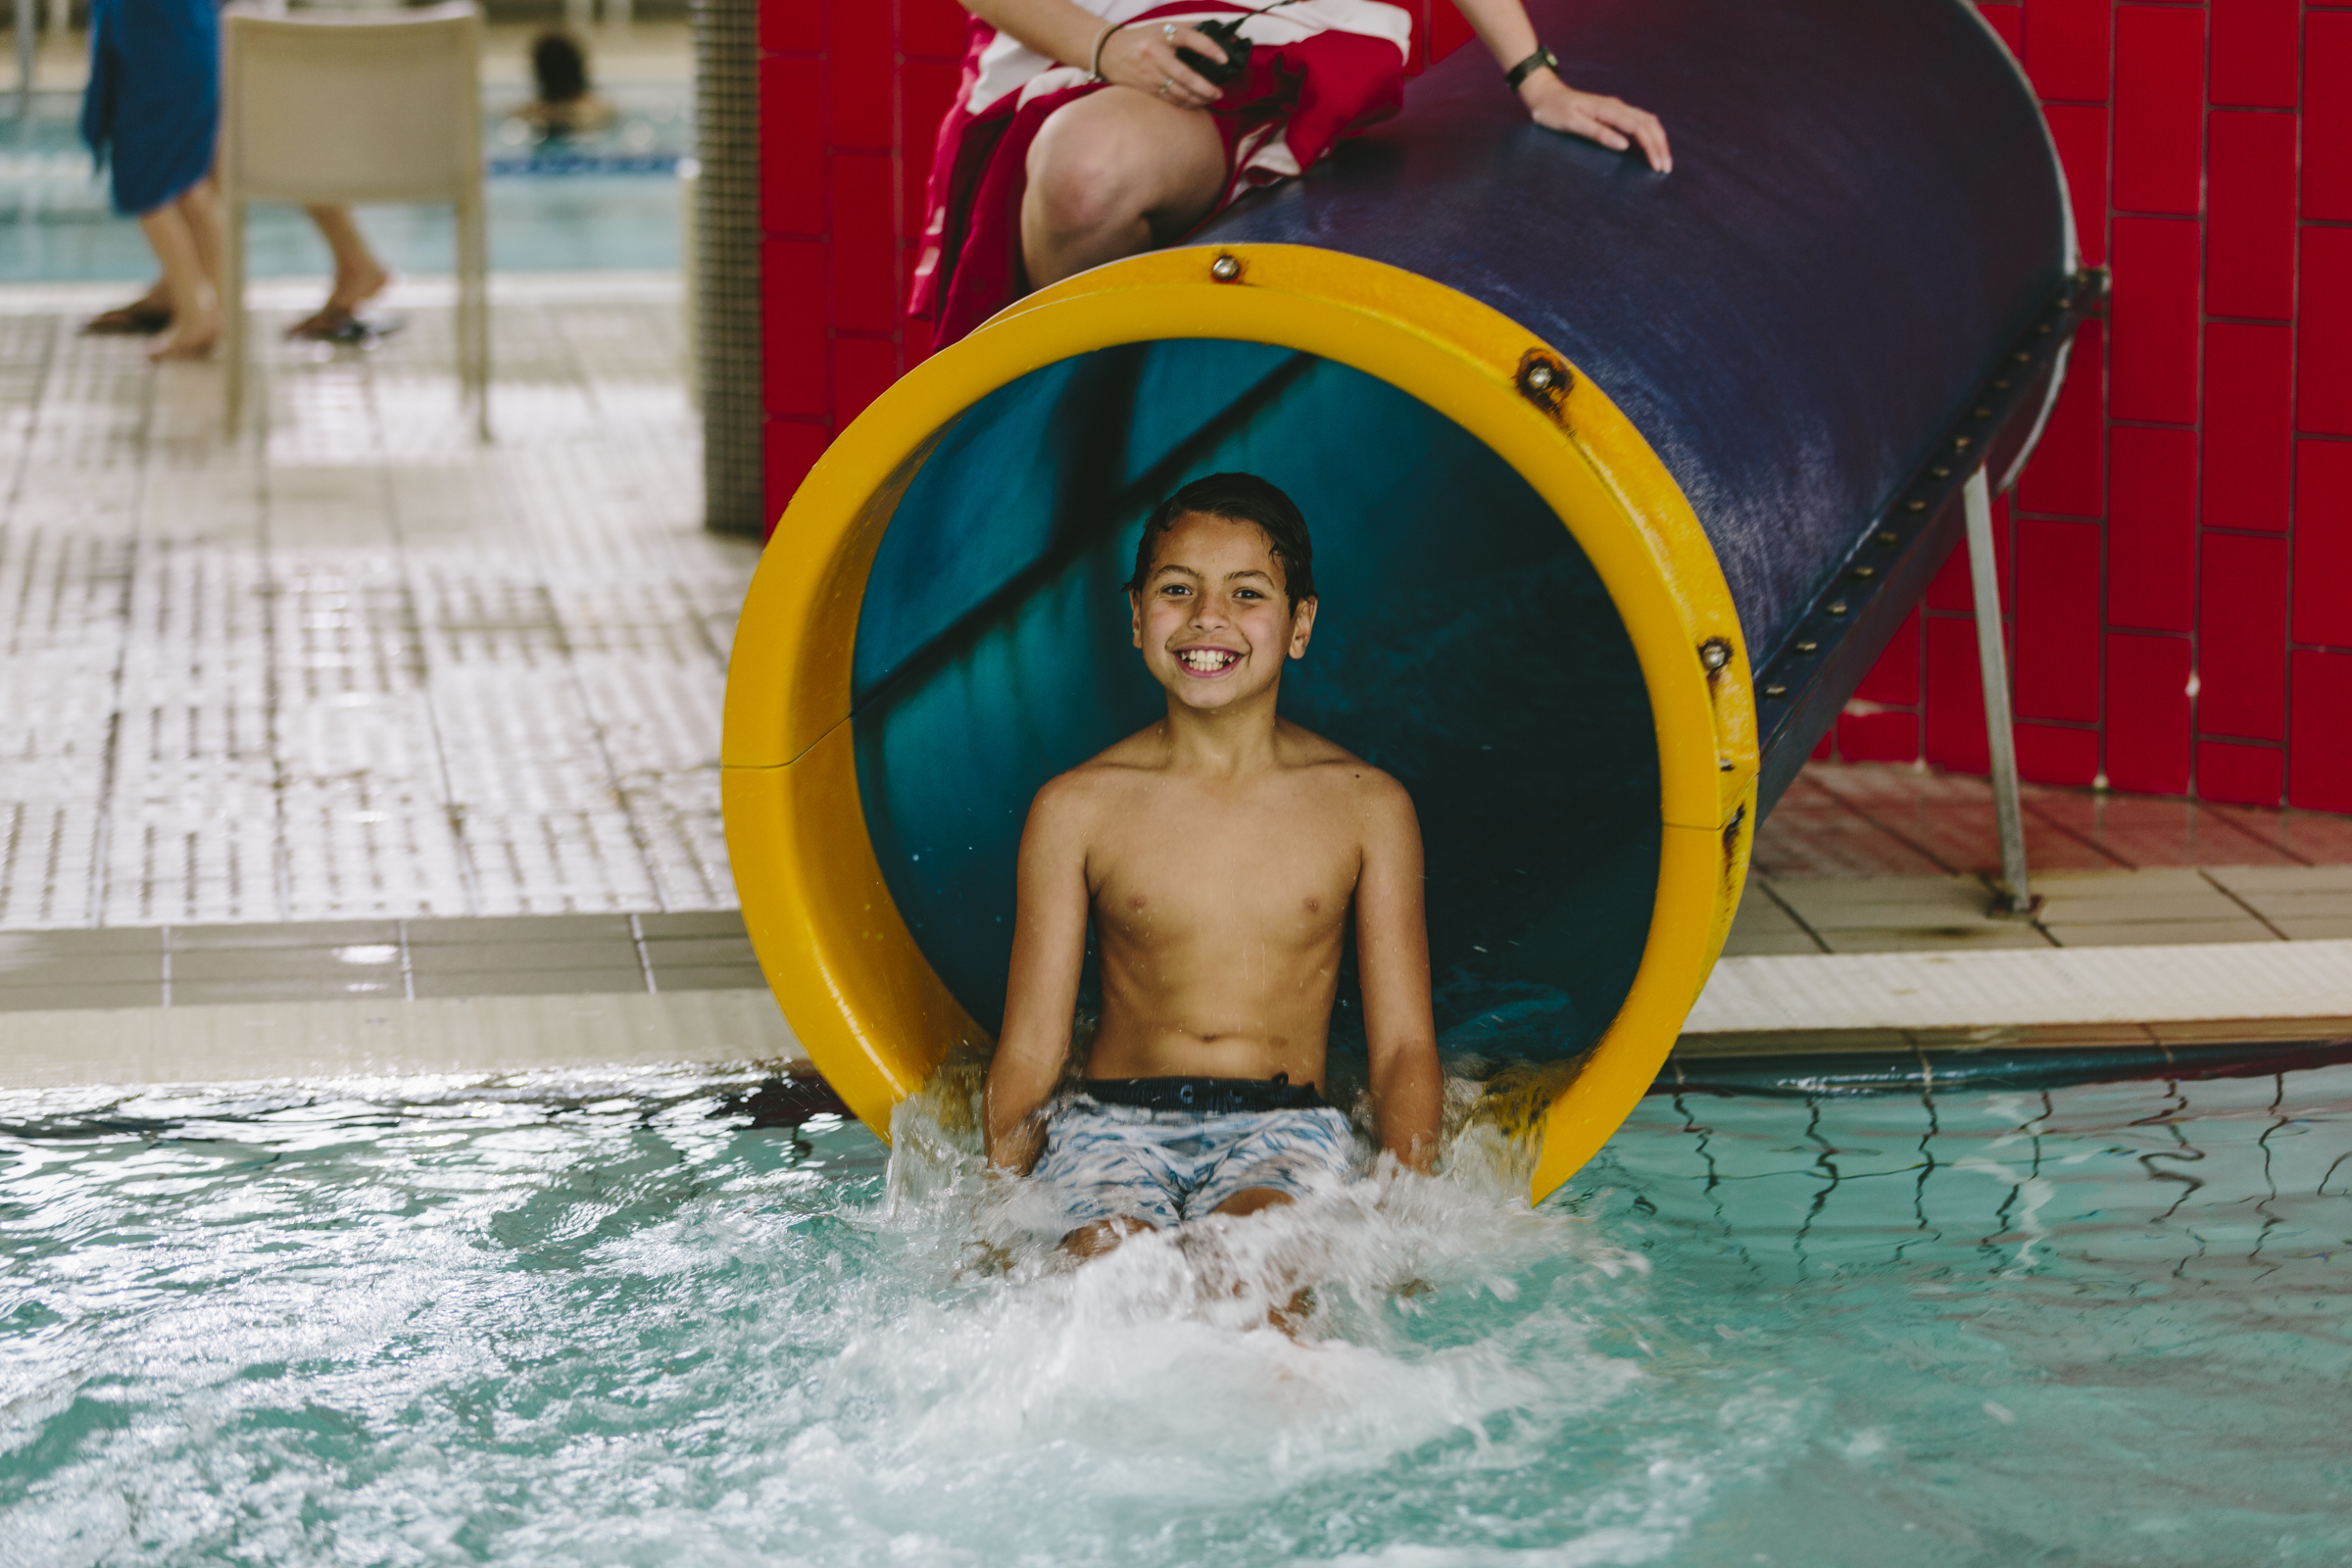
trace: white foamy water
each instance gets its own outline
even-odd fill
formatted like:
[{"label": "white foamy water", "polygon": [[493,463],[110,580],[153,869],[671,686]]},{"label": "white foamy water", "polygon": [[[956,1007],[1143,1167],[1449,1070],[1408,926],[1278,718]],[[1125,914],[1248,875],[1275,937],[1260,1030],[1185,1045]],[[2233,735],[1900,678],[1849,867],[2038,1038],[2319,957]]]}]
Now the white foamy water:
[{"label": "white foamy water", "polygon": [[[1642,1356],[1595,1349],[1576,1283],[1637,1282],[1648,1266],[1568,1212],[1536,1213],[1503,1193],[1384,1169],[1371,1180],[1268,1213],[1134,1237],[1108,1256],[1080,1265],[1054,1247],[1052,1214],[1031,1184],[987,1176],[973,1149],[916,1104],[902,1108],[882,1200],[837,1216],[858,1235],[857,1268],[834,1259],[789,1313],[789,1335],[821,1355],[777,1399],[773,1471],[707,1509],[640,1524],[670,1544],[714,1551],[752,1532],[819,1560],[937,1563],[1288,1560],[1302,1553],[1387,1563],[1642,1562],[1670,1548],[1708,1489],[1709,1464],[1679,1461],[1673,1443],[1655,1443],[1648,1460],[1579,1501],[1580,1522],[1553,1517],[1543,1547],[1403,1548],[1346,1499],[1369,1479],[1411,1470],[1422,1506],[1445,1506],[1470,1477],[1502,1478],[1542,1464],[1566,1430],[1639,1394]],[[636,1268],[656,1267],[662,1250],[687,1268],[706,1249],[684,1232],[629,1242]],[[1268,1320],[1304,1283],[1312,1304],[1288,1333]],[[1522,1300],[1530,1256],[1550,1259],[1541,1300]],[[1309,1518],[1266,1528],[1306,1496],[1329,1498]],[[1487,1332],[1464,1332],[1463,1312],[1494,1319]]]}]

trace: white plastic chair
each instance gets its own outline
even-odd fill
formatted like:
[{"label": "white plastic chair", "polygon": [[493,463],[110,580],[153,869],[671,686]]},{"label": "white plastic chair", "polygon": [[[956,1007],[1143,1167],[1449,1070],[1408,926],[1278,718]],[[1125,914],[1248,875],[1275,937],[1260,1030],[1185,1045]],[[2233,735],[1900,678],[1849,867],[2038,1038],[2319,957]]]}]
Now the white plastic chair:
[{"label": "white plastic chair", "polygon": [[486,248],[479,76],[481,22],[474,4],[460,1],[415,10],[286,15],[263,4],[234,3],[223,11],[223,104],[219,168],[224,215],[223,272],[228,433],[235,435],[243,410],[248,350],[244,289],[245,208],[255,200],[318,205],[449,201],[456,212],[459,376],[483,439],[489,439]]}]

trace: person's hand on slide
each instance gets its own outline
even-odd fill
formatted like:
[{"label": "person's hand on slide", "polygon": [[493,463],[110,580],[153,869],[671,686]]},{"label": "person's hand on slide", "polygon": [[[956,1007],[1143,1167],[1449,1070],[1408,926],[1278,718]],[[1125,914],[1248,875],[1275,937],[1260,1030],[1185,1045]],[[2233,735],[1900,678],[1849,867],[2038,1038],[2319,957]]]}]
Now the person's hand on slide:
[{"label": "person's hand on slide", "polygon": [[1534,122],[1547,128],[1583,137],[1615,151],[1624,151],[1638,143],[1650,169],[1661,173],[1671,172],[1672,160],[1666,132],[1658,117],[1614,97],[1580,91],[1567,85],[1549,69],[1535,71],[1517,89]]},{"label": "person's hand on slide", "polygon": [[1228,57],[1217,43],[1187,24],[1146,22],[1119,28],[1102,42],[1099,69],[1104,80],[1136,88],[1183,109],[1204,108],[1222,98],[1221,89],[1177,58],[1180,47],[1221,64]]}]

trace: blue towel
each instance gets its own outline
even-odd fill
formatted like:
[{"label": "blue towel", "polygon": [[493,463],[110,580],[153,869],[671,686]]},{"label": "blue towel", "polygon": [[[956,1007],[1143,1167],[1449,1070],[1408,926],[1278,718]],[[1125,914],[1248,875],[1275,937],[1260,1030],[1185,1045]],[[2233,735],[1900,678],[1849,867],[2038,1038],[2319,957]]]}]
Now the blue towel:
[{"label": "blue towel", "polygon": [[216,0],[93,0],[91,11],[91,66],[79,127],[102,168],[111,167],[113,204],[122,214],[143,215],[172,203],[206,176],[213,165],[220,116],[220,31]]}]

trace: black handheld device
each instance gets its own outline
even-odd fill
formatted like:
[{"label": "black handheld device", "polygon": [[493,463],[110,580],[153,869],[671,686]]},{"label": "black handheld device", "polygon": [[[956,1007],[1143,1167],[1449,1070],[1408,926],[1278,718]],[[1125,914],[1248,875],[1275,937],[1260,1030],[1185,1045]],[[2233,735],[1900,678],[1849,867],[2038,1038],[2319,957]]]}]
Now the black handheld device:
[{"label": "black handheld device", "polygon": [[1251,40],[1239,34],[1243,18],[1207,21],[1195,25],[1195,30],[1212,39],[1227,55],[1222,63],[1190,48],[1179,48],[1176,52],[1182,62],[1214,84],[1222,86],[1240,77],[1246,70],[1253,47]]}]

